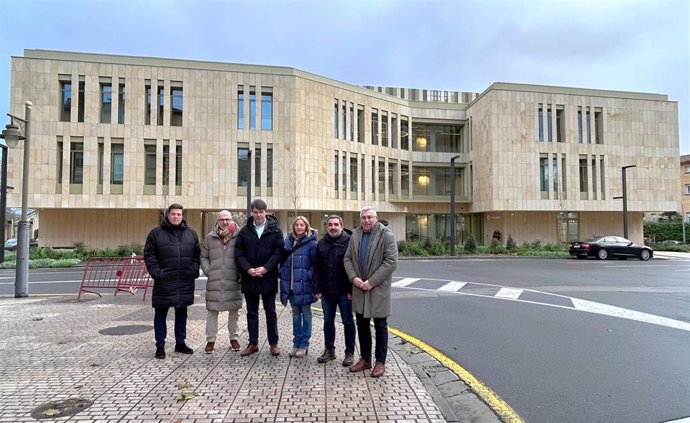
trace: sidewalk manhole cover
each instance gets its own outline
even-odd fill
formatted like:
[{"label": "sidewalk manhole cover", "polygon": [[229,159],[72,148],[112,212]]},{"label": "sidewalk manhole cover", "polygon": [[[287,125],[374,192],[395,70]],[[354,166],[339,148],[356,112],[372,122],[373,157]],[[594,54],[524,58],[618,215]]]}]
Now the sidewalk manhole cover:
[{"label": "sidewalk manhole cover", "polygon": [[154,326],[146,325],[125,325],[123,326],[119,326],[107,328],[100,330],[99,333],[105,335],[132,335],[147,332],[152,330]]},{"label": "sidewalk manhole cover", "polygon": [[72,416],[91,406],[94,402],[81,398],[70,398],[59,401],[52,401],[37,407],[31,412],[31,416],[37,420],[44,419],[54,419],[59,417]]}]

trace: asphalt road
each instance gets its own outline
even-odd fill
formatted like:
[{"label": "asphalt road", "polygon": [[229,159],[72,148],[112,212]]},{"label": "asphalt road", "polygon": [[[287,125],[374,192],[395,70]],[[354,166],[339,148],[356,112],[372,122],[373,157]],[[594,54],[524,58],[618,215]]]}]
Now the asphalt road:
[{"label": "asphalt road", "polygon": [[[464,258],[441,260],[400,260],[395,280],[407,286],[394,288],[392,326],[425,341],[457,362],[497,393],[528,423],[590,422],[664,422],[690,416],[690,260],[654,260],[648,262],[611,260]],[[82,269],[38,269],[30,271],[29,295],[43,293],[77,293]],[[14,270],[1,270],[0,275],[0,295],[14,295]],[[577,299],[593,302],[576,309]],[[453,292],[440,291],[453,280]],[[197,289],[203,289],[205,279],[197,281]]]},{"label": "asphalt road", "polygon": [[[690,416],[690,261],[670,260],[636,261],[609,261],[562,259],[460,259],[453,260],[400,261],[395,277],[421,279],[402,288],[394,288],[393,314],[389,324],[427,342],[453,359],[495,391],[528,423],[574,422],[631,423],[663,422]],[[605,314],[598,314],[573,308],[569,297],[597,302],[600,306],[584,305]],[[467,282],[467,286],[456,293],[441,292],[438,288],[449,281]],[[518,300],[509,297],[517,290],[523,293]]]}]

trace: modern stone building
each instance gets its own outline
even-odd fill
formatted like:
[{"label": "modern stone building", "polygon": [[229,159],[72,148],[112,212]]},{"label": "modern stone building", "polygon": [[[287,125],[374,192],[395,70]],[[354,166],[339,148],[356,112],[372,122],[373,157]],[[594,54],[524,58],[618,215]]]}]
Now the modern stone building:
[{"label": "modern stone building", "polygon": [[[629,238],[642,242],[642,214],[649,210],[681,210],[678,193],[679,167],[678,105],[666,95],[533,85],[494,83],[481,93],[356,86],[292,68],[26,49],[22,57],[12,57],[10,113],[23,117],[24,101],[32,101],[29,207],[40,210],[40,245],[68,246],[80,241],[93,248],[142,242],[149,230],[159,222],[162,208],[175,201],[185,205],[187,222],[202,234],[210,228],[219,209],[246,210],[247,195],[264,198],[286,230],[294,213],[305,214],[319,230],[328,213],[342,213],[349,228],[357,225],[359,208],[371,203],[400,239],[439,239],[450,235],[451,158],[455,157],[457,239],[460,243],[471,234],[482,244],[490,242],[495,231],[520,243],[528,241],[565,242],[593,234],[622,234],[621,166],[636,165],[627,171]],[[12,150],[9,155],[8,184],[21,187],[22,153]],[[9,192],[8,207],[20,206],[20,189]]]}]

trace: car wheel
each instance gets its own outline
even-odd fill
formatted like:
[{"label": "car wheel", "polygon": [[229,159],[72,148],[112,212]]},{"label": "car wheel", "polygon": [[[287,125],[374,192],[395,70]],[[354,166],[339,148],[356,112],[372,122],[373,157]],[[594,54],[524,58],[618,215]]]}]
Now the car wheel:
[{"label": "car wheel", "polygon": [[608,257],[608,253],[606,249],[600,249],[597,254],[598,258],[601,260],[606,260]]},{"label": "car wheel", "polygon": [[640,253],[640,259],[644,261],[646,261],[650,259],[651,255],[649,250],[643,249]]}]

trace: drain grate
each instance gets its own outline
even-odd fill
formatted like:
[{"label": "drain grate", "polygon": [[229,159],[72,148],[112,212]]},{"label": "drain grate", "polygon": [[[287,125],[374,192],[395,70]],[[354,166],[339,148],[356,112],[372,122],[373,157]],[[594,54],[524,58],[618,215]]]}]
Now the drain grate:
[{"label": "drain grate", "polygon": [[39,406],[32,410],[31,415],[34,418],[38,420],[43,419],[54,419],[60,417],[71,416],[76,414],[89,407],[93,404],[93,401],[81,398],[70,398],[60,401],[52,401]]},{"label": "drain grate", "polygon": [[122,335],[132,335],[147,332],[152,330],[154,326],[148,325],[126,325],[122,326],[119,326],[107,328],[100,330],[99,333],[105,335],[113,335],[117,336]]}]

